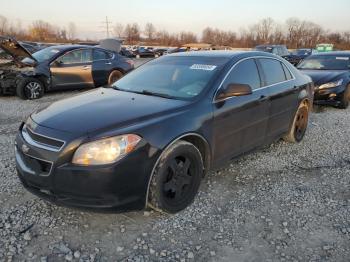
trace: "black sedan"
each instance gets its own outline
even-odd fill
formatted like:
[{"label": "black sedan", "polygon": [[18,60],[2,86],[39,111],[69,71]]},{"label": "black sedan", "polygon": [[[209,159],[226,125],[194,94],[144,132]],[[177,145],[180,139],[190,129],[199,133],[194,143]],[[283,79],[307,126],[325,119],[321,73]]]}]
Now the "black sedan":
[{"label": "black sedan", "polygon": [[336,106],[344,109],[349,106],[350,96],[350,52],[344,52],[340,51],[338,52],[334,52],[322,53],[310,56],[304,60],[298,65],[298,69],[312,78],[315,84],[315,91],[314,102],[317,104],[326,104]]},{"label": "black sedan", "polygon": [[158,57],[158,55],[152,50],[148,48],[142,47],[137,48],[134,52],[133,51],[135,57],[138,58],[145,58],[154,57]]},{"label": "black sedan", "polygon": [[134,62],[112,51],[92,46],[76,45],[64,45],[48,47],[32,54],[19,43],[13,39],[7,38],[0,38],[0,47],[14,59],[17,69],[0,71],[0,89],[2,94],[15,94],[24,99],[35,99],[39,98],[47,91],[71,88],[91,88],[113,83],[134,68]]},{"label": "black sedan", "polygon": [[186,208],[195,198],[202,178],[210,169],[214,169],[233,158],[270,143],[282,137],[289,142],[298,142],[302,140],[306,130],[313,97],[313,85],[310,78],[302,74],[290,64],[278,56],[261,52],[200,51],[168,55],[148,62],[116,82],[112,88],[95,90],[57,102],[39,112],[35,112],[20,128],[15,143],[18,175],[24,186],[33,193],[52,202],[69,206],[122,211],[140,209],[148,207],[172,213]]}]

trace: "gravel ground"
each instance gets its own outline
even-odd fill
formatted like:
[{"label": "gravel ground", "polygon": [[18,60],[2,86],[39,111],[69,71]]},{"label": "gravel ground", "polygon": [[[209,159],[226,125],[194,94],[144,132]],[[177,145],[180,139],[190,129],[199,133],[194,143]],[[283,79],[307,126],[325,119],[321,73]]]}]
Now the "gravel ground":
[{"label": "gravel ground", "polygon": [[21,185],[16,175],[13,150],[15,133],[19,125],[31,112],[52,102],[79,93],[75,92],[49,94],[37,101],[23,101],[13,97],[0,97],[0,261],[268,261],[349,261],[350,255],[350,110],[341,110],[328,107],[319,107],[311,116],[309,128],[305,138],[301,144],[290,144],[280,141],[264,149],[231,162],[218,171],[212,172],[204,179],[195,202],[186,210],[175,215],[165,215],[150,211],[133,212],[124,214],[105,214],[86,212],[52,205],[28,193]]}]

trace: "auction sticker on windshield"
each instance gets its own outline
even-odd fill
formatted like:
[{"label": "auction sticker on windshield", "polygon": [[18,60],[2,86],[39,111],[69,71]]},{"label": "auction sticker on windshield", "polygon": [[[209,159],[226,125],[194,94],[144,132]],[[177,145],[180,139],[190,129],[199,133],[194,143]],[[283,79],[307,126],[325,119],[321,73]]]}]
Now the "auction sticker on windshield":
[{"label": "auction sticker on windshield", "polygon": [[212,71],[218,66],[213,65],[197,64],[193,64],[190,68],[190,69],[195,70],[201,70]]},{"label": "auction sticker on windshield", "polygon": [[336,60],[347,60],[345,61],[349,60],[349,57],[336,57]]}]

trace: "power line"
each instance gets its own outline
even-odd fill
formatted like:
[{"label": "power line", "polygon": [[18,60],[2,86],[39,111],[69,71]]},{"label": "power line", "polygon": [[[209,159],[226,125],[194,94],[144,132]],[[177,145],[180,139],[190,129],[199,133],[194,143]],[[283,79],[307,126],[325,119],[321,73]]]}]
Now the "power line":
[{"label": "power line", "polygon": [[109,38],[110,32],[110,24],[112,24],[112,23],[108,18],[106,15],[106,20],[102,22],[101,22],[106,29],[106,34],[107,38]]}]

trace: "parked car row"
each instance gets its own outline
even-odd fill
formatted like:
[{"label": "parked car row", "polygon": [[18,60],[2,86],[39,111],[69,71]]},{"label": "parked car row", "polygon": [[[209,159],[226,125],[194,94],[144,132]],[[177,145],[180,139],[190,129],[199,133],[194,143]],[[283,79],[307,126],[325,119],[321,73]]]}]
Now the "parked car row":
[{"label": "parked car row", "polygon": [[295,66],[297,66],[302,60],[311,55],[315,54],[319,52],[315,49],[311,49],[305,48],[297,49],[290,53],[285,45],[260,45],[255,47],[255,50],[260,51],[271,53],[282,57]]}]

